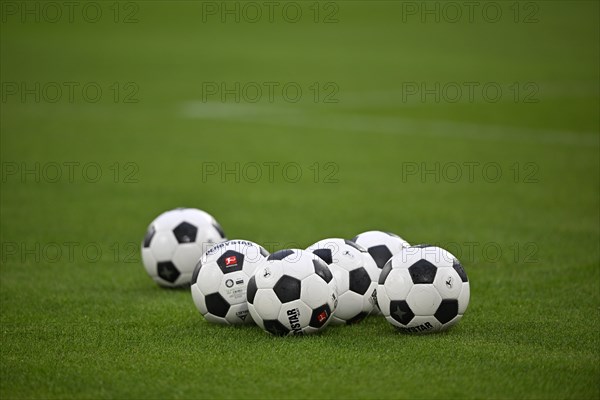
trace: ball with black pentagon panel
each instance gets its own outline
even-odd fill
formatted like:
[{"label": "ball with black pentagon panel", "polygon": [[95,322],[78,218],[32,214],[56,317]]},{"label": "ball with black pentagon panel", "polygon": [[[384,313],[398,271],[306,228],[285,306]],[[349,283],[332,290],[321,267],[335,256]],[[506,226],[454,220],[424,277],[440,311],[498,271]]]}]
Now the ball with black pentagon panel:
[{"label": "ball with black pentagon panel", "polygon": [[209,322],[234,325],[252,323],[252,318],[249,314],[246,298],[248,283],[256,268],[264,262],[269,254],[263,247],[253,242],[242,240],[232,240],[215,245],[203,254],[195,269],[192,279],[191,291],[194,303],[199,311]]},{"label": "ball with black pentagon panel", "polygon": [[466,273],[463,267],[456,257],[444,249],[435,246],[425,245],[418,245],[404,249],[388,261],[381,272],[377,293],[378,302],[382,313],[389,322],[403,332],[410,333],[428,333],[446,330],[460,321],[468,306],[470,297],[470,284]]},{"label": "ball with black pentagon panel", "polygon": [[333,275],[326,263],[317,256],[307,251],[296,249],[284,249],[271,254],[263,264],[257,268],[248,285],[247,298],[249,311],[257,325],[273,335],[282,336],[312,334],[320,331],[326,327],[331,321],[337,305],[337,292]]},{"label": "ball with black pentagon panel", "polygon": [[383,267],[392,256],[399,253],[402,249],[410,246],[408,242],[394,233],[381,231],[367,231],[362,233],[361,233],[351,239],[354,242],[365,248],[373,258],[377,265],[381,270]]},{"label": "ball with black pentagon panel", "polygon": [[375,262],[367,250],[352,241],[336,238],[322,239],[306,249],[319,257],[331,268],[336,282],[338,293],[338,305],[332,318],[332,324],[338,325],[345,324],[351,324],[359,322],[371,313],[374,307],[377,285],[380,272]]},{"label": "ball with black pentagon panel", "polygon": [[221,227],[214,217],[204,211],[192,208],[178,208],[163,213],[150,223],[141,246],[142,260],[147,273],[158,285],[165,287],[174,287],[189,285],[195,267],[202,254],[215,244],[226,240],[225,235]]},{"label": "ball with black pentagon panel", "polygon": [[[394,233],[381,231],[367,231],[357,235],[350,240],[367,249],[368,253],[372,256],[376,263],[378,268],[381,270],[391,257],[397,254],[403,249],[410,246],[408,242]],[[376,301],[372,314],[377,315],[382,314]]]}]

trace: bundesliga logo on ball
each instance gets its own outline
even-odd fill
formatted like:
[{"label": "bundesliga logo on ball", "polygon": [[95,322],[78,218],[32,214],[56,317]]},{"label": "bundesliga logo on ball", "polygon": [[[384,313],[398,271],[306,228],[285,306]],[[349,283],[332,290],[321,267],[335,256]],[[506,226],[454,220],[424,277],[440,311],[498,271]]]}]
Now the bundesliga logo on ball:
[{"label": "bundesliga logo on ball", "polygon": [[333,276],[328,266],[317,256],[307,251],[295,249],[285,249],[270,255],[255,272],[248,285],[247,298],[250,313],[257,324],[266,331],[276,336],[299,335],[315,333],[325,328],[329,323],[338,303],[337,296],[337,290]]},{"label": "bundesliga logo on ball", "polygon": [[195,268],[192,280],[191,291],[194,303],[201,314],[210,322],[224,324],[238,324],[251,323],[253,319],[249,317],[246,295],[249,280],[253,275],[256,268],[261,265],[269,254],[263,247],[252,242],[244,240],[231,240],[219,244],[208,250],[202,257]]}]

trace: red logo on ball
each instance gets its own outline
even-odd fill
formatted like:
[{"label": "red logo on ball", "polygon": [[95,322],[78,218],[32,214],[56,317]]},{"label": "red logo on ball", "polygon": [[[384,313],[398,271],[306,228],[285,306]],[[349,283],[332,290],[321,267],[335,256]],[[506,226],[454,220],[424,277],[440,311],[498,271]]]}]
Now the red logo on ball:
[{"label": "red logo on ball", "polygon": [[226,267],[230,266],[234,266],[237,265],[237,260],[236,256],[231,256],[226,258],[225,259],[225,263]]},{"label": "red logo on ball", "polygon": [[327,311],[322,311],[317,317],[318,322],[321,323],[322,323],[327,320],[328,316],[328,315]]}]

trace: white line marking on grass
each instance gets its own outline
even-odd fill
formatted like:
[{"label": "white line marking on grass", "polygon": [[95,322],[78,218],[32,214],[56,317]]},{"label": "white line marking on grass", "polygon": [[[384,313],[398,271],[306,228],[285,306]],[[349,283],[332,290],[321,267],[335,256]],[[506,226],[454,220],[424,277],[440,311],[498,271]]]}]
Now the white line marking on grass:
[{"label": "white line marking on grass", "polygon": [[309,111],[299,106],[293,107],[238,103],[206,103],[196,101],[184,103],[181,108],[182,115],[187,118],[214,120],[224,120],[274,126],[301,127],[336,130],[358,133],[439,137],[505,142],[530,142],[534,143],[592,147],[600,147],[600,135],[596,132],[568,131],[492,125],[476,123],[441,120],[421,120],[402,117],[359,114],[325,113],[316,110]]},{"label": "white line marking on grass", "polygon": [[228,119],[232,118],[236,119],[248,117],[267,116],[275,114],[296,114],[304,111],[289,108],[285,108],[269,105],[254,103],[233,103],[211,102],[191,101],[183,104],[181,111],[185,117],[197,119]]}]

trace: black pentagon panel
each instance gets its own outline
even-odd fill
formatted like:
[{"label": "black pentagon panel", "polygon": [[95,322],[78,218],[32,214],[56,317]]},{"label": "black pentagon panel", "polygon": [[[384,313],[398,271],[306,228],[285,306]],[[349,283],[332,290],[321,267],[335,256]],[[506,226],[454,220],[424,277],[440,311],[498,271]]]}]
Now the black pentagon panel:
[{"label": "black pentagon panel", "polygon": [[382,270],[380,274],[378,283],[380,284],[384,284],[387,277],[391,271],[392,269],[392,263],[391,258],[385,265]]},{"label": "black pentagon panel", "polygon": [[232,250],[228,250],[219,257],[216,262],[224,274],[242,270],[244,261],[244,255],[241,253]]},{"label": "black pentagon panel", "polygon": [[168,282],[174,283],[180,275],[180,273],[173,263],[169,261],[165,262],[161,262],[157,263],[158,276]]},{"label": "black pentagon panel", "polygon": [[264,247],[260,246],[258,246],[259,248],[260,254],[264,257],[268,257],[270,254]]},{"label": "black pentagon panel", "polygon": [[192,275],[191,284],[192,285],[196,283],[200,270],[202,266],[201,262],[199,261],[195,267]]},{"label": "black pentagon panel", "polygon": [[226,236],[221,226],[217,222],[213,222],[212,225],[217,231],[223,240],[224,238],[225,240]]},{"label": "black pentagon panel", "polygon": [[437,320],[441,323],[444,324],[450,321],[458,315],[458,300],[443,300],[438,308],[438,309],[434,315]]},{"label": "black pentagon panel", "polygon": [[285,250],[280,250],[268,256],[268,260],[281,260],[292,254],[294,254],[293,250],[287,249],[283,249]]},{"label": "black pentagon panel", "polygon": [[345,324],[350,325],[358,323],[365,319],[368,315],[370,313],[366,312],[360,312],[360,313],[353,317],[347,320]]},{"label": "black pentagon panel", "polygon": [[254,276],[252,276],[249,281],[247,287],[247,302],[251,304],[253,304],[254,299],[257,291],[257,287]]},{"label": "black pentagon panel", "polygon": [[333,252],[329,249],[324,248],[322,249],[317,249],[312,252],[320,258],[326,263],[329,265],[333,262],[332,253]]},{"label": "black pentagon panel", "polygon": [[456,259],[454,259],[453,263],[453,267],[460,277],[463,283],[464,282],[468,282],[468,278],[466,273],[463,267],[460,262]]},{"label": "black pentagon panel", "polygon": [[417,245],[413,245],[409,247],[415,248],[419,248],[421,249],[431,247],[436,247],[430,244],[419,244]]},{"label": "black pentagon panel", "polygon": [[197,228],[193,225],[187,222],[183,222],[173,229],[173,232],[179,244],[186,243],[194,242],[196,238],[197,232]]},{"label": "black pentagon panel", "polygon": [[282,324],[282,323],[277,320],[265,320],[263,322],[265,329],[266,330],[270,333],[276,336],[285,336],[289,334],[289,329]]},{"label": "black pentagon panel", "polygon": [[349,276],[349,286],[350,290],[359,294],[364,295],[368,289],[371,283],[371,279],[366,270],[362,267],[361,267],[354,270],[350,271]]},{"label": "black pentagon panel", "polygon": [[228,302],[218,293],[214,293],[205,297],[206,305],[207,309],[209,313],[219,317],[223,317],[224,318],[229,310],[230,306]]},{"label": "black pentagon panel", "polygon": [[380,270],[392,256],[391,251],[384,245],[379,245],[375,246],[369,248],[368,251],[375,261]]},{"label": "black pentagon panel", "polygon": [[278,282],[274,285],[273,290],[281,302],[285,303],[296,300],[300,298],[301,290],[301,283],[298,279],[285,275],[278,280]]},{"label": "black pentagon panel", "polygon": [[319,307],[313,310],[309,326],[316,328],[320,328],[324,326],[331,316],[331,310],[328,304]]},{"label": "black pentagon panel", "polygon": [[414,318],[414,314],[408,305],[406,301],[391,301],[390,306],[390,314],[392,318],[403,325],[407,325]]},{"label": "black pentagon panel", "polygon": [[148,229],[145,235],[143,242],[143,246],[144,248],[148,248],[150,245],[152,239],[155,234],[155,229],[153,225],[151,225]]},{"label": "black pentagon panel", "polygon": [[348,240],[344,240],[345,244],[352,247],[361,252],[366,252],[367,250],[363,247],[352,241]]},{"label": "black pentagon panel", "polygon": [[331,271],[327,265],[322,261],[317,259],[313,259],[314,269],[316,274],[322,278],[326,283],[329,283],[333,278]]},{"label": "black pentagon panel", "polygon": [[428,284],[433,283],[437,271],[437,267],[425,259],[421,259],[408,268],[410,274],[414,284]]}]

